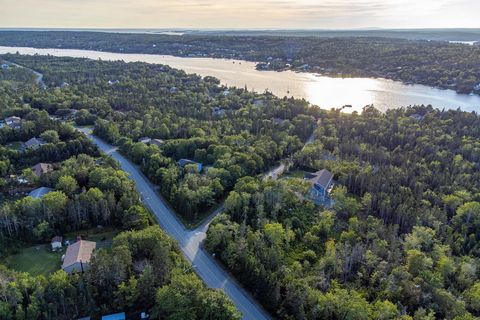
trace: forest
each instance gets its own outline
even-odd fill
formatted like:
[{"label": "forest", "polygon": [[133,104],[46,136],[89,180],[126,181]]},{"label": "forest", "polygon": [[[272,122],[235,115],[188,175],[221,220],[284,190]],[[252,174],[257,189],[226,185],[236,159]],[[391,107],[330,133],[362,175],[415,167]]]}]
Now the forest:
[{"label": "forest", "polygon": [[480,45],[472,46],[441,41],[412,40],[378,37],[365,36],[337,37],[296,36],[287,34],[280,34],[275,36],[262,34],[223,34],[219,33],[197,34],[188,33],[182,36],[151,34],[131,34],[92,32],[54,31],[1,31],[0,36],[0,45],[42,48],[69,48],[124,53],[164,54],[186,57],[207,57],[237,59],[258,62],[258,69],[281,70],[289,69],[319,73],[332,76],[351,77],[381,77],[408,83],[422,84],[456,91],[460,93],[480,92]]},{"label": "forest", "polygon": [[[102,315],[124,311],[130,318],[139,318],[140,312],[146,312],[153,319],[240,319],[240,314],[229,298],[221,291],[207,288],[181,254],[177,244],[161,230],[149,212],[142,205],[133,183],[111,158],[100,154],[95,146],[69,123],[57,119],[45,110],[33,109],[29,94],[50,95],[35,88],[35,80],[30,77],[19,77],[26,69],[3,73],[0,78],[0,108],[1,120],[14,115],[21,120],[19,127],[3,122],[0,131],[0,186],[2,194],[0,201],[0,319],[37,319],[41,320],[74,319],[88,315],[97,320]],[[55,235],[75,234],[80,235],[91,229],[113,228],[118,231],[109,245],[95,249],[87,271],[70,275],[60,269],[48,274],[35,275],[8,268],[4,264],[10,256],[34,245],[36,255]],[[18,148],[19,141],[25,141],[37,136],[45,142],[36,148]],[[24,192],[40,186],[50,188],[51,192],[40,197],[26,196]],[[32,168],[36,162],[49,162],[52,168],[39,176]],[[34,265],[43,261],[33,260]]]},{"label": "forest", "polygon": [[[310,108],[306,100],[280,99],[270,94],[257,94],[242,88],[228,88],[219,85],[218,80],[210,77],[203,78],[164,66],[141,63],[106,62],[83,59],[5,55],[5,60],[11,60],[43,73],[46,86],[58,88],[52,92],[28,93],[23,98],[33,107],[60,116],[69,110],[77,110],[73,120],[79,125],[94,125],[94,134],[119,146],[124,154],[137,164],[151,181],[159,186],[162,194],[186,221],[197,221],[206,213],[217,205],[233,187],[238,178],[264,172],[279,160],[289,156],[301,148],[313,131],[319,109]],[[203,168],[200,172],[192,165],[181,166],[177,162],[182,159],[188,159],[202,164]],[[137,142],[143,137],[161,140],[161,145]]]},{"label": "forest", "polygon": [[276,181],[263,181],[248,177],[239,180],[225,202],[225,213],[210,226],[205,246],[279,319],[473,319],[480,316],[480,232],[480,119],[477,114],[458,111],[440,111],[427,106],[392,110],[382,113],[371,107],[366,107],[362,114],[348,114],[331,111],[322,116],[315,132],[316,141],[295,154],[292,169],[302,168],[311,172],[325,167],[333,172],[336,185],[332,192],[334,208],[315,207],[298,194],[304,193],[305,181],[292,175]]}]

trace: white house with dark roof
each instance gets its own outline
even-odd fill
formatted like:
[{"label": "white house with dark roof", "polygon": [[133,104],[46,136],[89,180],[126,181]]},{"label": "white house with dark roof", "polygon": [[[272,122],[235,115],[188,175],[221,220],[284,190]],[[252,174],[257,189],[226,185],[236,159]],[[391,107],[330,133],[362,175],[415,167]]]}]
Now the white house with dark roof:
[{"label": "white house with dark roof", "polygon": [[333,174],[329,171],[323,168],[322,170],[312,173],[307,174],[305,178],[308,180],[311,185],[308,193],[309,197],[314,203],[319,204],[324,204],[330,200],[330,193],[333,187]]},{"label": "white house with dark roof", "polygon": [[77,242],[68,246],[62,265],[62,269],[69,274],[86,271],[90,266],[90,262],[92,254],[96,247],[96,243],[91,241],[82,240],[78,240]]}]

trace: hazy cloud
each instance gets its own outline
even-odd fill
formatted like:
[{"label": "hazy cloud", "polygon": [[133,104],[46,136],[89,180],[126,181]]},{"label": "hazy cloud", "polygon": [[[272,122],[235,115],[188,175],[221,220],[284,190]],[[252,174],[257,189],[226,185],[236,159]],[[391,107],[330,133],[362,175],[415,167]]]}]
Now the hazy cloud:
[{"label": "hazy cloud", "polygon": [[0,8],[6,8],[0,22],[0,26],[7,27],[68,27],[181,28],[347,28],[372,27],[480,27],[480,1],[476,0],[40,0],[0,0]]}]

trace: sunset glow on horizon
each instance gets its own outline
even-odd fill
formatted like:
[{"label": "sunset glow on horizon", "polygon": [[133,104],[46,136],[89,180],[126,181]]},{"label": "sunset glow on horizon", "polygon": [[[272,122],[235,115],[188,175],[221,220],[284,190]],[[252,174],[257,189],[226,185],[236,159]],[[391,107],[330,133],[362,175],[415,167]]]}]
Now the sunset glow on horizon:
[{"label": "sunset glow on horizon", "polygon": [[83,28],[256,28],[335,28],[340,29],[373,27],[388,28],[466,28],[480,27],[478,16],[480,11],[480,1],[474,0],[319,0],[247,0],[243,1],[219,0],[85,0],[0,0],[1,8],[8,8],[0,21],[0,27]]}]

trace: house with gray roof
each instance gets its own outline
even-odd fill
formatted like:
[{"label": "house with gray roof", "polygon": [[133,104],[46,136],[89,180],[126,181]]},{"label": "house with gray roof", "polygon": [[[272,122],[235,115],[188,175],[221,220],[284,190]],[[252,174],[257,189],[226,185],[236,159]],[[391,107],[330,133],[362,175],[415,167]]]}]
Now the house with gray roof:
[{"label": "house with gray roof", "polygon": [[46,143],[40,138],[39,138],[34,137],[25,142],[25,147],[28,149],[36,149],[42,145]]},{"label": "house with gray roof", "polygon": [[149,143],[151,145],[155,145],[159,147],[161,147],[165,142],[164,140],[160,139],[151,139]]},{"label": "house with gray roof", "polygon": [[203,168],[203,166],[202,164],[189,159],[180,159],[177,163],[180,167],[184,168],[187,165],[196,165],[197,167],[197,172],[201,172]]},{"label": "house with gray roof", "polygon": [[41,187],[36,189],[35,189],[31,191],[28,195],[28,196],[39,199],[40,198],[49,193],[53,191],[53,189],[46,187]]},{"label": "house with gray roof", "polygon": [[330,202],[330,193],[333,187],[333,174],[329,171],[323,168],[322,170],[312,173],[307,174],[305,178],[310,184],[311,186],[308,193],[309,198],[316,204],[325,204]]}]

